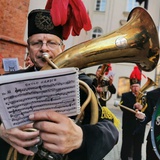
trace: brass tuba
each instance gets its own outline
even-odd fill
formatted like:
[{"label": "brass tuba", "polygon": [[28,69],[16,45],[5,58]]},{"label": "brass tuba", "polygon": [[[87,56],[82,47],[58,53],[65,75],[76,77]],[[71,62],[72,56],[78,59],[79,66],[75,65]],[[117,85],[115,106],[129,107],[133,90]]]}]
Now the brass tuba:
[{"label": "brass tuba", "polygon": [[[92,66],[107,63],[134,63],[138,65],[141,70],[148,71],[152,71],[156,66],[158,62],[159,58],[159,42],[157,30],[155,25],[152,19],[146,10],[140,7],[136,7],[130,12],[127,23],[119,29],[107,35],[101,36],[97,38],[93,39],[87,41],[74,46],[68,49],[52,60],[52,61],[58,68],[71,67],[76,67],[80,69],[86,68]],[[42,70],[53,69],[48,63]]]},{"label": "brass tuba", "polygon": [[130,13],[128,18],[128,22],[123,26],[117,30],[109,34],[93,39],[87,41],[74,46],[68,49],[55,58],[51,60],[47,57],[46,58],[48,64],[43,67],[42,70],[46,70],[55,68],[76,67],[80,69],[90,67],[96,65],[108,63],[135,63],[141,70],[148,71],[152,71],[156,66],[158,62],[159,58],[159,42],[157,30],[155,25],[151,17],[146,10],[140,7],[135,7]]},{"label": "brass tuba", "polygon": [[[147,71],[152,71],[156,66],[158,62],[159,58],[159,42],[157,30],[155,25],[151,17],[146,10],[140,7],[135,7],[130,13],[128,18],[128,22],[123,26],[110,34],[99,37],[79,44],[72,47],[65,51],[55,58],[51,60],[46,56],[45,57],[48,63],[48,64],[43,67],[42,70],[47,70],[55,68],[76,67],[80,69],[96,65],[107,63],[134,63],[138,65],[142,70]],[[12,160],[12,154],[8,156],[7,160]]]},{"label": "brass tuba", "polygon": [[46,70],[54,68],[76,67],[80,69],[96,65],[108,63],[135,63],[141,70],[148,71],[152,71],[156,66],[158,62],[159,58],[159,42],[157,30],[155,25],[152,19],[146,10],[140,7],[136,7],[130,12],[127,23],[119,29],[109,34],[81,43],[72,47],[65,51],[55,58],[51,60],[46,56],[46,60],[48,60],[48,64],[41,69]]}]

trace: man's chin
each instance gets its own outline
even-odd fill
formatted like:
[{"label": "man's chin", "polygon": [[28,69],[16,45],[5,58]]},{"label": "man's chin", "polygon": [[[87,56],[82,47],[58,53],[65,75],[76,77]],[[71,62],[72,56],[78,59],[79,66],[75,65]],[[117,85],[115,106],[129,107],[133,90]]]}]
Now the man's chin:
[{"label": "man's chin", "polygon": [[42,62],[38,64],[35,64],[36,68],[40,70],[49,63],[46,62]]},{"label": "man's chin", "polygon": [[134,94],[137,96],[140,94],[136,93]]}]

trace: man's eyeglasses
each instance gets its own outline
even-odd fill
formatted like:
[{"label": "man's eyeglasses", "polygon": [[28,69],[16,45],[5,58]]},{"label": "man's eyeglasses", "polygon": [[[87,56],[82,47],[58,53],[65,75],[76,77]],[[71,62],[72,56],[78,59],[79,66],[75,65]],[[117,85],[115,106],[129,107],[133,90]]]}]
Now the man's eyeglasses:
[{"label": "man's eyeglasses", "polygon": [[53,41],[49,41],[45,43],[44,43],[41,41],[36,41],[34,42],[29,42],[29,43],[34,49],[38,49],[42,48],[43,44],[47,44],[45,45],[50,48],[51,49],[52,49],[58,46],[63,45],[62,43],[58,43]]}]

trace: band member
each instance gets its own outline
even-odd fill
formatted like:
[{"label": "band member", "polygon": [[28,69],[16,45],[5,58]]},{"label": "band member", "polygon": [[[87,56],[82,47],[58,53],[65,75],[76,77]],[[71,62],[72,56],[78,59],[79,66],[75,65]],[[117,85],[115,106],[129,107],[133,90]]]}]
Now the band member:
[{"label": "band member", "polygon": [[[145,125],[152,120],[153,121],[154,119],[156,122],[156,118],[155,120],[153,115],[153,114],[157,107],[159,107],[159,104],[157,104],[160,98],[160,88],[156,88],[158,89],[155,89],[151,91],[147,92],[146,99],[147,99],[147,103],[148,107],[146,109],[145,114],[144,118],[145,117],[142,123],[141,122],[141,126]],[[158,135],[159,137],[159,129],[154,129],[154,132],[153,132],[153,127],[156,127],[152,125],[152,131],[154,135],[152,139],[151,136],[151,128],[147,136],[146,153],[146,160],[152,160],[150,159],[159,160],[158,154],[160,157],[160,151],[158,147],[157,148],[159,141],[158,142],[156,139],[155,135]],[[138,105],[140,106],[138,107],[142,109],[142,106]],[[139,112],[141,116],[143,115],[141,114],[143,113]],[[153,142],[155,138],[155,144]],[[156,124],[152,122],[152,124],[153,124],[157,125]],[[156,142],[157,141],[157,144],[156,143]]]},{"label": "band member", "polygon": [[[102,67],[102,65],[100,65],[97,69],[96,74],[96,78],[93,79],[93,84],[95,88],[97,95],[96,93],[99,102],[101,106],[106,106],[107,94],[108,93],[109,93],[111,97],[111,95],[116,93],[116,89],[113,83],[113,81],[114,75],[109,73],[114,73],[110,71],[112,70],[112,68],[110,63],[108,63],[106,68],[104,72],[104,75],[101,75]],[[102,96],[103,93],[104,99],[100,96]],[[101,79],[99,78],[102,77]]]},{"label": "band member", "polygon": [[[37,160],[41,158],[44,159],[55,159],[53,158],[56,154],[61,160],[67,158],[70,160],[101,160],[114,146],[118,140],[118,131],[114,125],[110,120],[106,119],[100,119],[96,124],[90,125],[88,122],[91,112],[90,107],[86,109],[84,118],[82,124],[77,124],[71,119],[74,117],[68,117],[62,114],[49,110],[45,110],[34,113],[29,117],[34,123],[23,126],[7,130],[4,128],[3,123],[1,123],[0,132],[0,159],[5,160],[7,156],[10,146],[14,148],[22,155],[32,156],[34,155],[33,151],[29,150],[28,148],[35,145],[41,141],[43,142],[39,149],[43,148],[43,153],[41,152],[35,155],[34,159]],[[77,0],[75,4],[70,0],[69,8],[67,10],[63,10],[63,15],[59,15],[55,13],[57,10],[62,13],[63,4],[54,3],[56,1],[47,1],[53,3],[47,3],[46,7],[52,10],[37,9],[30,12],[28,18],[28,49],[29,55],[31,59],[35,66],[30,67],[25,70],[21,70],[16,73],[33,72],[38,71],[47,64],[43,57],[43,53],[48,53],[50,58],[53,59],[57,56],[64,51],[65,47],[63,43],[63,39],[67,39],[68,35],[68,28],[72,28],[73,24],[74,34],[78,35],[80,30],[77,22],[75,20],[75,18],[78,18],[82,24],[80,28],[86,26],[90,23],[89,20],[88,15],[83,5],[81,0]],[[87,83],[92,88],[92,80],[83,73],[79,75],[79,78]],[[65,19],[61,19],[62,17],[64,18],[67,17],[74,18],[70,21],[68,20],[66,25],[62,24],[56,25],[53,19],[57,18],[58,22]],[[74,10],[78,15],[80,10],[83,14],[83,19],[80,18],[80,14],[78,17],[74,17],[71,15],[64,15],[64,13],[69,14],[74,13]],[[86,95],[82,90],[80,94],[82,104],[85,98],[86,100]],[[28,128],[33,128],[37,130],[34,132],[25,132],[24,130]],[[83,26],[84,20],[85,17],[85,23]],[[22,160],[21,156],[19,159]],[[61,2],[60,0],[56,2]]]},{"label": "band member", "polygon": [[[148,105],[146,115],[148,122],[151,121],[153,113],[156,108],[156,107],[160,107],[157,104],[157,103],[160,98],[160,88],[157,88],[157,89],[150,91],[147,93],[147,103]],[[158,149],[157,154],[159,154],[160,157],[160,151],[158,147],[154,146],[153,146],[151,136],[151,130],[150,130],[147,137],[146,153],[146,160],[154,159],[155,160],[159,160],[159,159],[156,154],[155,152],[155,148],[154,147],[156,147]],[[155,133],[158,134],[160,133],[160,131],[157,130],[155,131],[159,133]],[[154,138],[156,138],[155,136]]]},{"label": "band member", "polygon": [[[160,98],[160,88],[158,88],[151,91],[147,92],[146,97],[147,103],[147,107],[145,111],[145,113],[139,112],[144,109],[143,108],[143,107],[140,103],[136,103],[134,106],[136,109],[137,107],[139,111],[137,112],[135,116],[139,119],[142,119],[141,124],[141,126],[145,126],[146,124],[152,120],[153,121],[157,121],[154,118],[153,114],[157,108],[158,107],[159,107],[158,101]],[[160,151],[158,147],[157,148],[158,144],[156,144],[156,139],[155,135],[159,135],[160,130],[158,126],[156,129],[154,129],[154,133],[152,128],[152,130],[153,134],[154,134],[153,138],[151,138],[151,129],[150,130],[147,136],[146,153],[146,160],[154,159],[155,160],[159,160],[159,156],[158,158],[157,153],[160,157]],[[154,144],[153,142],[155,139],[155,146],[152,144]],[[152,121],[152,125],[154,124],[157,125],[154,123]],[[156,127],[154,126],[151,127],[153,128],[154,127]],[[159,143],[158,140],[157,142]]]},{"label": "band member", "polygon": [[141,104],[137,103],[136,98],[138,95],[140,90],[141,76],[141,72],[138,68],[136,65],[130,76],[130,87],[131,91],[126,93],[123,93],[122,96],[121,100],[121,104],[129,108],[133,109],[137,111],[137,113],[135,114],[123,108],[120,109],[123,111],[122,118],[122,140],[121,155],[121,159],[124,160],[128,160],[129,158],[133,158],[133,160],[141,160],[142,142],[143,144],[145,129],[145,125],[142,125],[144,120],[145,120],[145,114],[141,112],[142,106]]}]

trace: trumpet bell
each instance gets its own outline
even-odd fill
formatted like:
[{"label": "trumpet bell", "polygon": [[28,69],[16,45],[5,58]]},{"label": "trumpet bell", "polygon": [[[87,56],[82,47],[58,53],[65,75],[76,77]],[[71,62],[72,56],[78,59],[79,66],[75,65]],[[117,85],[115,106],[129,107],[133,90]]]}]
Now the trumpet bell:
[{"label": "trumpet bell", "polygon": [[[107,63],[134,63],[138,65],[142,70],[147,71],[152,71],[156,66],[158,62],[159,58],[159,42],[157,30],[155,25],[151,17],[146,10],[140,7],[135,7],[130,13],[128,18],[128,22],[123,26],[117,30],[107,35],[102,36],[79,44],[72,47],[68,49],[52,60],[55,65],[59,68],[70,67],[76,67],[80,69],[90,67],[96,65]],[[42,70],[49,69],[53,69],[48,63]]]}]

